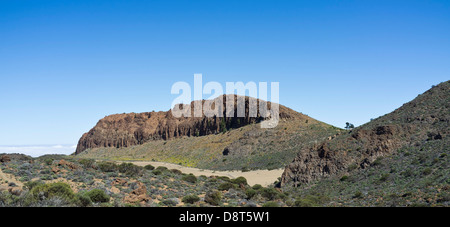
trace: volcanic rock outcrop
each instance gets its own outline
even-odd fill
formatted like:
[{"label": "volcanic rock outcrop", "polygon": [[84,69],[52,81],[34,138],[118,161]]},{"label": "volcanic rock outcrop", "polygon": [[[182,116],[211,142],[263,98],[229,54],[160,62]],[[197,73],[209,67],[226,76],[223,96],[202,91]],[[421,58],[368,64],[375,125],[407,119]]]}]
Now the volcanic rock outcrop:
[{"label": "volcanic rock outcrop", "polygon": [[[76,155],[90,148],[109,147],[114,147],[118,148],[139,145],[152,140],[167,140],[187,136],[201,136],[219,133],[231,128],[238,128],[246,125],[260,122],[271,118],[269,112],[272,108],[272,103],[247,97],[232,95],[225,95],[212,100],[193,101],[190,105],[181,105],[179,109],[186,110],[191,110],[191,117],[174,117],[171,110],[164,112],[152,112],[140,113],[118,114],[108,116],[100,120],[95,127],[81,137],[76,150]],[[197,103],[201,102],[202,106],[206,102],[210,102],[211,109],[215,110],[215,101],[222,98],[222,107],[217,109],[223,113],[222,117],[215,115],[212,117],[206,117],[204,113],[199,117],[195,117],[194,110]],[[284,106],[279,105],[279,119],[293,119],[304,118],[305,116]],[[238,111],[238,99],[244,100],[245,105],[244,114],[245,117],[237,117]],[[227,100],[234,100],[234,115],[231,116],[226,108],[227,104]],[[251,117],[249,107],[252,102],[257,102],[257,113],[256,117]],[[267,112],[263,112],[259,111],[259,105],[267,105]]]}]

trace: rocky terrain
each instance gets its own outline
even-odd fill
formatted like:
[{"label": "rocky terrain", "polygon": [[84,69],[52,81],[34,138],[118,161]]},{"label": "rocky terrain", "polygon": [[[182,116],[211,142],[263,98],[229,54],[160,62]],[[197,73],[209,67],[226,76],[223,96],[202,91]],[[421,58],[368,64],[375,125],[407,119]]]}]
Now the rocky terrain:
[{"label": "rocky terrain", "polygon": [[[240,170],[277,169],[285,167],[295,156],[300,149],[311,144],[344,131],[280,105],[280,119],[277,127],[268,129],[261,128],[261,121],[265,118],[206,118],[174,118],[170,112],[114,115],[104,118],[89,132],[80,139],[76,155],[82,158],[124,161],[155,161],[172,163],[190,167],[217,170]],[[249,97],[246,97],[246,111],[248,116]],[[163,135],[173,135],[167,138]],[[141,136],[143,131],[146,136]],[[127,141],[124,145],[121,141]]]},{"label": "rocky terrain", "polygon": [[186,174],[176,169],[169,169],[162,166],[155,167],[151,165],[139,166],[129,163],[108,162],[89,159],[80,159],[76,156],[48,155],[37,158],[21,155],[0,154],[3,160],[0,164],[0,207],[64,207],[68,206],[85,207],[144,207],[207,206],[255,207],[272,206],[287,206],[283,199],[287,197],[279,190],[271,186],[265,187],[258,184],[250,185],[244,177],[230,178],[226,176],[206,175],[197,176],[190,174]]},{"label": "rocky terrain", "polygon": [[[170,138],[165,137],[163,131],[171,131],[174,125],[160,123],[168,130],[156,129],[148,141],[136,142],[136,138],[128,140],[138,144],[118,145],[113,132],[130,133],[145,125],[141,130],[150,130],[144,120],[146,116],[149,121],[170,122],[162,114],[160,118],[147,117],[146,113],[132,119],[133,114],[109,116],[117,121],[103,119],[92,131],[93,135],[84,135],[81,141],[96,141],[97,136],[113,143],[91,143],[93,147],[71,156],[49,155],[36,158],[18,154],[0,154],[0,206],[151,206],[221,206],[244,207],[385,206],[433,206],[450,206],[450,145],[449,134],[450,80],[433,87],[396,110],[352,130],[341,130],[283,107],[283,116],[277,128],[261,129],[258,121],[263,119],[248,119],[235,126],[236,120],[223,121],[215,131],[205,130],[194,135],[179,133]],[[283,175],[270,185],[249,184],[250,180],[236,175],[255,169],[274,169],[285,165]],[[162,166],[155,167],[143,161],[169,162],[181,165],[216,170],[236,170],[233,177],[214,175],[214,171],[205,171],[205,175],[186,174],[177,169],[169,169]],[[202,128],[207,117],[192,120],[194,131]],[[142,161],[143,167],[127,161]]]},{"label": "rocky terrain", "polygon": [[410,102],[407,103],[393,112],[372,121],[360,127],[337,136],[329,138],[321,143],[302,149],[292,163],[287,166],[282,177],[282,185],[291,185],[298,186],[302,184],[307,184],[325,177],[338,174],[343,175],[350,169],[365,169],[371,166],[379,158],[395,154],[401,149],[408,149],[423,146],[434,141],[438,141],[438,143],[447,143],[450,130],[449,126],[450,100],[450,82],[446,81],[434,87]]},{"label": "rocky terrain", "polygon": [[[191,110],[191,116],[194,116],[194,111],[197,103],[201,102],[201,106],[206,102],[210,102],[211,108],[215,108],[213,102],[217,99],[222,99],[223,106],[217,108],[222,112],[223,116],[206,117],[204,112],[201,117],[182,117],[178,118],[174,117],[171,110],[164,112],[157,112],[118,114],[108,116],[100,120],[95,127],[83,135],[79,141],[76,151],[77,154],[91,148],[106,147],[112,147],[116,148],[129,147],[135,145],[141,145],[149,141],[160,140],[167,140],[184,137],[202,136],[216,134],[233,128],[237,128],[251,124],[258,123],[271,117],[267,112],[262,113],[258,110],[260,105],[267,105],[269,111],[271,108],[271,103],[247,97],[232,95],[228,95],[234,102],[234,116],[229,116],[230,111],[226,109],[227,104],[225,95],[212,100],[195,101],[188,105],[181,105],[183,110]],[[280,119],[309,119],[309,118],[286,107],[279,105],[279,111]],[[237,117],[238,111],[238,99],[241,98],[245,100],[245,117]],[[256,101],[258,108],[257,117],[250,117],[249,113],[250,101]]]}]

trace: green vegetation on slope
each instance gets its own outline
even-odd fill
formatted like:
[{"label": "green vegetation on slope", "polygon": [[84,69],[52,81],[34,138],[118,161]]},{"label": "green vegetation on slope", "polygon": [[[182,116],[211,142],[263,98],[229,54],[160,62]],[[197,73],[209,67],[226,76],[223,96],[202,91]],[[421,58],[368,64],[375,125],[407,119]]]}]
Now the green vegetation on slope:
[{"label": "green vegetation on slope", "polygon": [[[123,148],[97,148],[88,150],[77,155],[77,157],[84,158],[123,161],[155,161],[172,163],[190,167],[215,170],[241,170],[274,169],[282,168],[292,160],[296,155],[299,149],[326,138],[334,135],[343,131],[332,126],[312,120],[306,121],[282,121],[275,129],[261,129],[259,124],[248,125],[241,128],[231,130],[225,133],[198,137],[186,137],[165,141],[160,140],[148,142],[142,145]],[[227,149],[229,153],[224,152]]]},{"label": "green vegetation on slope", "polygon": [[309,203],[310,205],[319,206],[450,206],[450,161],[448,156],[449,152],[450,143],[447,138],[446,140],[439,140],[427,141],[420,145],[413,147],[406,147],[401,149],[395,154],[378,158],[369,168],[363,169],[354,169],[350,168],[347,172],[328,178],[319,180],[307,185],[296,188],[284,188],[284,190],[296,195],[298,203],[304,205],[308,203],[301,203],[312,197],[320,197],[328,199]]},{"label": "green vegetation on slope", "polygon": [[[284,195],[273,187],[265,188],[258,185],[252,186],[247,184],[247,179],[242,177],[231,179],[227,177],[205,176],[196,177],[182,172],[161,167],[155,168],[137,166],[131,163],[118,163],[80,159],[69,156],[47,156],[41,158],[22,160],[16,159],[0,164],[1,169],[3,174],[8,174],[13,180],[6,182],[0,179],[0,207],[21,207],[26,206],[41,207],[54,206],[58,207],[71,206],[83,207],[92,206],[112,206],[116,207],[139,206],[149,207],[172,206],[216,206],[249,207],[261,206],[270,201],[286,206],[282,199]],[[23,187],[17,186],[23,182]]]},{"label": "green vegetation on slope", "polygon": [[[449,192],[450,186],[449,171],[450,163],[448,157],[450,141],[449,113],[450,101],[450,80],[436,86],[394,111],[333,139],[325,141],[312,149],[308,149],[301,151],[295,160],[286,169],[281,180],[285,190],[298,195],[298,204],[311,204],[323,206],[449,206]],[[313,197],[326,199],[314,200]]]}]

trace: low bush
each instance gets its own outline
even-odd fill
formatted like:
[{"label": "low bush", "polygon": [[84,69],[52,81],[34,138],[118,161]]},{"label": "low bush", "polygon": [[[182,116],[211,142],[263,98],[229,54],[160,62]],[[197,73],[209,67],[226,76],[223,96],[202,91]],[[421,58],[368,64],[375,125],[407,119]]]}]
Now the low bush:
[{"label": "low bush", "polygon": [[349,176],[345,175],[341,177],[340,180],[341,182],[346,181],[348,180]]},{"label": "low bush", "polygon": [[118,167],[117,164],[116,164],[112,162],[107,162],[103,161],[105,162],[101,162],[97,164],[98,168],[103,172],[114,172],[118,171]]},{"label": "low bush", "polygon": [[92,202],[97,203],[106,203],[110,201],[110,196],[107,195],[103,190],[99,189],[94,189],[92,190],[87,192],[84,194],[90,198]]},{"label": "low bush", "polygon": [[329,200],[328,197],[320,195],[305,195],[307,196],[297,198],[294,203],[295,206],[298,207],[312,207],[323,206],[321,205]]},{"label": "low bush", "polygon": [[26,189],[31,190],[35,187],[41,185],[45,184],[41,181],[28,181],[30,182],[26,182],[24,185]]},{"label": "low bush", "polygon": [[230,182],[231,182],[231,179],[229,177],[225,176],[220,176],[216,178],[219,179],[223,181]]},{"label": "low bush", "polygon": [[217,206],[219,205],[222,198],[222,194],[218,191],[217,190],[213,190],[206,193],[205,198],[205,202],[206,202],[212,205]]},{"label": "low bush", "polygon": [[226,183],[223,183],[218,186],[218,190],[225,191],[227,191],[233,188],[236,188],[236,185],[232,183],[228,182],[224,182]]},{"label": "low bush", "polygon": [[355,163],[353,163],[348,166],[348,171],[350,172],[358,168],[358,165]]},{"label": "low bush", "polygon": [[363,193],[359,191],[355,192],[355,193],[353,197],[354,198],[362,198],[363,197]]},{"label": "low bush", "polygon": [[181,175],[182,173],[183,172],[177,169],[171,169],[170,171],[175,174]]},{"label": "low bush", "polygon": [[31,196],[31,200],[34,201],[40,201],[53,198],[56,197],[63,200],[67,203],[77,203],[76,198],[74,193],[68,184],[60,182],[56,183],[35,185],[30,191],[29,194]]},{"label": "low bush", "polygon": [[44,162],[46,165],[52,165],[52,164],[54,160],[55,159],[47,158],[49,159],[45,159]]},{"label": "low bush", "polygon": [[200,201],[200,198],[196,195],[186,195],[188,196],[184,196],[182,200],[183,203],[192,204],[196,203],[196,202]]},{"label": "low bush", "polygon": [[82,207],[87,207],[91,205],[92,203],[92,201],[90,197],[84,193],[78,193],[76,196],[78,201],[78,205]]},{"label": "low bush", "polygon": [[173,207],[177,205],[178,204],[177,201],[176,201],[173,199],[168,199],[161,201],[161,203],[160,204],[164,206]]},{"label": "low bush", "polygon": [[318,205],[312,201],[308,199],[301,198],[297,198],[294,203],[294,206],[297,207],[314,207]]},{"label": "low bush", "polygon": [[194,175],[190,174],[189,175],[185,175],[182,177],[182,181],[183,180],[190,183],[196,183],[197,181],[197,179]]},{"label": "low bush", "polygon": [[244,184],[242,185],[247,185],[247,181],[246,178],[242,177],[239,177],[230,181],[233,183],[239,185]]},{"label": "low bush", "polygon": [[121,163],[118,167],[119,172],[122,173],[123,173],[129,176],[135,176],[140,175],[142,171],[142,167],[135,165],[132,163]]},{"label": "low bush", "polygon": [[162,173],[163,172],[157,169],[156,169],[152,171],[152,174],[157,175],[161,175]]},{"label": "low bush", "polygon": [[269,202],[264,203],[262,207],[279,207],[279,204],[277,202],[273,201],[269,201]]},{"label": "low bush", "polygon": [[252,186],[252,189],[256,190],[260,190],[264,187],[263,186],[259,184],[254,184],[256,185]]},{"label": "low bush", "polygon": [[155,169],[161,171],[164,172],[162,171],[167,171],[168,169],[169,168],[162,166],[160,166]]},{"label": "low bush", "polygon": [[257,191],[251,188],[247,188],[249,189],[246,189],[245,194],[247,199],[251,199],[257,195]]},{"label": "low bush", "polygon": [[274,188],[264,188],[260,190],[261,196],[262,196],[268,200],[272,200],[276,199],[279,195],[280,193]]}]

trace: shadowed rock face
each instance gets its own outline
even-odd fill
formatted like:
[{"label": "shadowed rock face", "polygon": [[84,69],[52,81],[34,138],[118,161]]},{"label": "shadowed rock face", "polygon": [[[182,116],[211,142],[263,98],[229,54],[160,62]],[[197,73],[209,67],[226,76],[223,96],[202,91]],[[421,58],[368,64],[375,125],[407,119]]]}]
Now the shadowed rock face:
[{"label": "shadowed rock face", "polygon": [[[107,147],[125,147],[142,144],[148,141],[155,140],[167,140],[187,136],[201,136],[219,133],[226,129],[234,128],[238,128],[246,125],[260,122],[269,118],[268,115],[259,111],[259,105],[263,105],[267,104],[269,111],[271,108],[271,103],[247,97],[232,95],[228,95],[229,100],[234,100],[234,117],[228,116],[226,110],[226,96],[222,96],[214,100],[195,101],[188,105],[184,105],[182,109],[191,109],[191,116],[194,116],[194,111],[195,103],[213,102],[220,98],[223,100],[221,109],[224,117],[205,117],[204,113],[201,117],[185,117],[177,118],[173,116],[172,110],[165,112],[153,112],[110,115],[100,120],[95,127],[81,137],[76,150],[76,154],[80,153],[90,148]],[[295,119],[310,118],[281,105],[279,107],[279,119]],[[242,98],[245,103],[245,117],[237,117],[237,108],[238,98]],[[252,100],[257,102],[258,110],[257,117],[250,117],[249,112],[249,105]],[[211,104],[211,108],[215,110],[215,104]]]},{"label": "shadowed rock face", "polygon": [[302,149],[292,163],[287,166],[282,176],[281,182],[282,186],[306,184],[323,177],[344,173],[350,168],[365,168],[371,165],[378,157],[390,154],[405,146],[414,146],[425,141],[447,139],[450,131],[449,123],[450,103],[450,82],[446,81],[434,87],[410,102],[391,113],[374,120],[362,126],[317,144],[309,148]]}]

